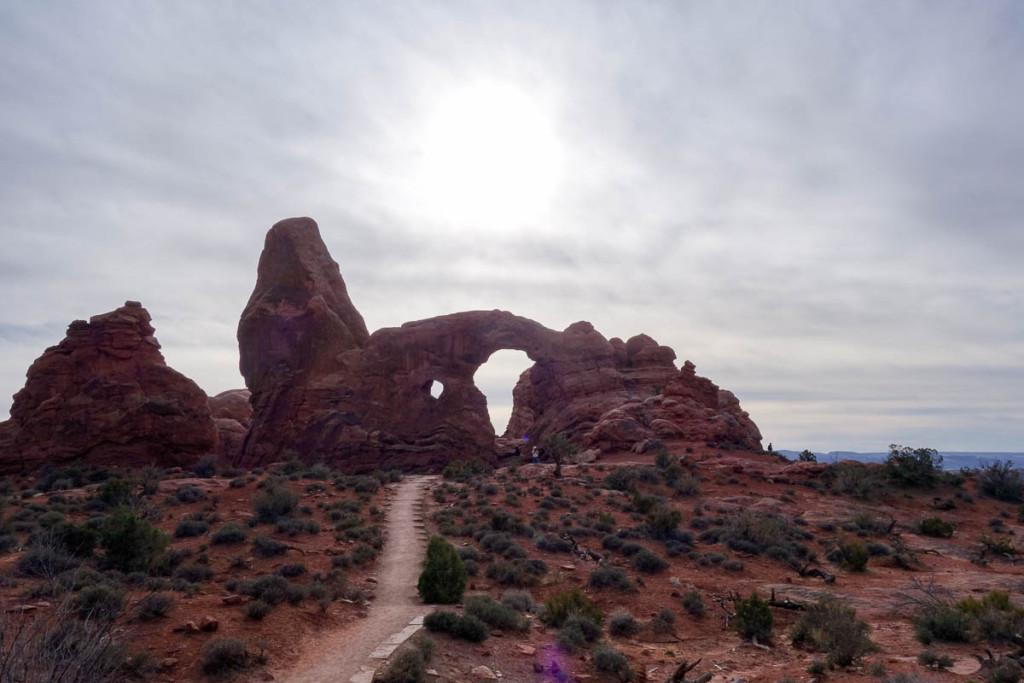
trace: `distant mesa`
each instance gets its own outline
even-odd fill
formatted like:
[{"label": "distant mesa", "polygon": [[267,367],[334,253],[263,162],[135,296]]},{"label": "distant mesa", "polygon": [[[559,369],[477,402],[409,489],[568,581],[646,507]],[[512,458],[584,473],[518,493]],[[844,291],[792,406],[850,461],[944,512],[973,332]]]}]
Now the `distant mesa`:
[{"label": "distant mesa", "polygon": [[[30,367],[25,388],[16,394],[10,420],[0,424],[0,473],[77,461],[106,465],[186,465],[213,451],[222,462],[251,468],[294,457],[355,472],[381,468],[436,469],[455,459],[497,460],[496,439],[483,395],[472,381],[476,371],[496,350],[520,349],[534,362],[514,386],[512,415],[504,441],[561,433],[585,449],[646,451],[671,440],[724,443],[760,451],[761,433],[732,393],[697,375],[691,362],[675,368],[675,351],[642,334],[625,341],[605,338],[585,321],[558,332],[506,311],[469,311],[427,319],[369,333],[312,218],[291,218],[275,224],[267,234],[254,289],[238,325],[240,368],[248,390],[231,390],[210,398],[193,382],[165,365],[147,311],[134,301],[110,313],[71,323],[66,339],[48,350]],[[430,390],[436,381],[444,388],[436,397]]]}]

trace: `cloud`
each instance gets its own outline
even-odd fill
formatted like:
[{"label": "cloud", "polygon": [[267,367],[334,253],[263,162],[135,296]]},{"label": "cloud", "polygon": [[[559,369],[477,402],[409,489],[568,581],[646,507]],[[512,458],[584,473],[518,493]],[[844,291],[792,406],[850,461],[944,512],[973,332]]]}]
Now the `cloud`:
[{"label": "cloud", "polygon": [[[1024,398],[1009,380],[1022,372],[1022,200],[1015,183],[1024,170],[1024,51],[1017,32],[1024,14],[1018,3],[897,2],[882,8],[855,3],[750,2],[741,9],[703,3],[419,2],[328,6],[311,2],[244,7],[191,2],[163,6],[113,1],[98,5],[10,3],[0,8],[0,217],[0,332],[0,396],[16,392],[29,362],[69,323],[138,299],[150,309],[169,363],[213,392],[239,385],[234,327],[252,287],[264,233],[278,218],[313,215],[371,329],[462,309],[506,309],[557,328],[588,318],[608,337],[647,332],[738,396],[776,447],[874,448],[904,433],[945,449],[1018,450],[1024,430],[1014,419]],[[562,142],[567,171],[555,199],[540,219],[509,233],[455,228],[424,211],[413,184],[426,116],[446,94],[482,78],[511,84],[536,100]],[[51,340],[9,330],[59,331]]]}]

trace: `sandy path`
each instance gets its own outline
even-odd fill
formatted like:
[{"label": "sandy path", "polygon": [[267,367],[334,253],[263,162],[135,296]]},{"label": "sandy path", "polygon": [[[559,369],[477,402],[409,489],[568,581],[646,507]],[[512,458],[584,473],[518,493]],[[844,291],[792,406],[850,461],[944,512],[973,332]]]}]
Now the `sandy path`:
[{"label": "sandy path", "polygon": [[437,476],[406,476],[400,483],[391,503],[387,519],[386,537],[377,575],[376,598],[373,602],[367,618],[353,623],[339,631],[317,636],[291,671],[277,673],[278,680],[300,683],[348,682],[383,642],[408,626],[411,620],[427,612],[417,593],[416,585],[425,553],[426,539],[422,515],[424,496],[437,481]]}]

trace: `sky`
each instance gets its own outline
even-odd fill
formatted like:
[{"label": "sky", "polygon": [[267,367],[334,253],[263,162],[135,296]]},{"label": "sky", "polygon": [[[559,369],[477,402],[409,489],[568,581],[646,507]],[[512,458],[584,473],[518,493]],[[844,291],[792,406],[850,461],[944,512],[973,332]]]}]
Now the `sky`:
[{"label": "sky", "polygon": [[[590,1],[232,2],[109,0],[94,3],[2,0],[0,14],[0,414],[5,416],[31,362],[63,337],[68,324],[138,299],[149,309],[167,362],[212,394],[241,386],[235,333],[268,227],[284,217],[313,216],[370,330],[461,310],[504,309],[557,329],[587,319],[608,338],[646,333],[696,364],[697,372],[734,393],[775,448],[879,451],[892,443],[957,451],[1024,451],[1024,5],[1015,1],[635,2]],[[507,419],[512,384],[529,362],[516,352],[499,352],[476,375],[497,420]]]}]

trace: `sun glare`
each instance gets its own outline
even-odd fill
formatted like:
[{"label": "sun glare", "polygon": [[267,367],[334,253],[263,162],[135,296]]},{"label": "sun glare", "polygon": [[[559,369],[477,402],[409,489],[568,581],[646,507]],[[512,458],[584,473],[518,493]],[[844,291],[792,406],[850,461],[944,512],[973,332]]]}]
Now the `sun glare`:
[{"label": "sun glare", "polygon": [[562,173],[562,156],[560,144],[547,116],[538,103],[515,87],[496,83],[484,83],[466,87],[441,99],[426,125],[418,186],[425,204],[440,222],[478,229],[506,230],[527,227],[541,216],[556,189]]}]

